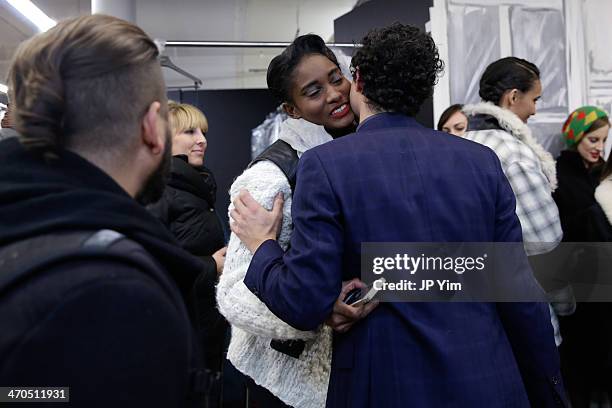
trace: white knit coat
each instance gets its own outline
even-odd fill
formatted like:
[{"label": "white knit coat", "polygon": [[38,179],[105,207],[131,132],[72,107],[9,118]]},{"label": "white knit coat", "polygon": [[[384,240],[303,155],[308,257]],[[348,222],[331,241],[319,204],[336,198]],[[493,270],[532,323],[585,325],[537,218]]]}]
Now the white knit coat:
[{"label": "white knit coat", "polygon": [[[246,286],[243,281],[252,257],[251,253],[233,232],[229,241],[224,270],[217,287],[217,299],[219,310],[232,325],[232,335],[227,357],[235,367],[290,406],[302,408],[320,408],[325,406],[331,362],[331,349],[332,333],[330,327],[322,326],[316,331],[306,332],[295,329],[276,317]],[[282,229],[278,241],[283,250],[287,249],[292,231],[291,210],[291,188],[283,172],[273,162],[261,161],[246,170],[232,184],[230,191],[232,202],[241,190],[246,189],[263,207],[272,209],[274,199],[278,192],[283,192],[284,200]],[[290,144],[300,155],[306,150],[332,139],[322,127],[302,120],[289,119],[283,123],[279,138]],[[272,339],[301,339],[306,341],[305,349],[297,359],[274,350],[269,346]],[[234,207],[230,205],[229,212]]]}]

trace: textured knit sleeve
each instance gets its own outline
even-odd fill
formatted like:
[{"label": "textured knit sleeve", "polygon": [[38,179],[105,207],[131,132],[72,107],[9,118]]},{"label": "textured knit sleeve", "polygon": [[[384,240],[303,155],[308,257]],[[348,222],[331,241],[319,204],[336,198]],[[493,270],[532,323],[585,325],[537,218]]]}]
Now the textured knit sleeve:
[{"label": "textured knit sleeve", "polygon": [[[252,258],[252,254],[233,232],[229,241],[224,270],[217,286],[217,300],[220,311],[231,324],[247,332],[258,336],[279,339],[311,339],[316,337],[317,331],[301,331],[292,327],[278,318],[246,287],[243,281]],[[286,251],[292,231],[291,214],[291,190],[286,178],[280,169],[271,162],[263,161],[246,170],[231,186],[230,193],[232,202],[242,189],[249,191],[255,200],[268,209],[272,208],[274,199],[278,192],[282,192],[284,196],[283,220],[280,237],[278,241],[282,248]],[[229,211],[234,207],[231,203]]]}]

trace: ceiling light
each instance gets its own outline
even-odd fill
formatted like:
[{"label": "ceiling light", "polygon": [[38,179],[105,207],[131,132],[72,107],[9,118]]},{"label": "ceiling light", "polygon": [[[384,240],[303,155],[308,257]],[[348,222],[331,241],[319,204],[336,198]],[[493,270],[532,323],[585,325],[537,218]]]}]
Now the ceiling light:
[{"label": "ceiling light", "polygon": [[7,0],[8,3],[25,17],[28,19],[42,32],[46,31],[56,25],[56,21],[55,21],[48,16],[39,8],[29,0]]},{"label": "ceiling light", "polygon": [[8,87],[5,85],[0,83],[0,93],[4,93],[7,94],[8,92]]}]

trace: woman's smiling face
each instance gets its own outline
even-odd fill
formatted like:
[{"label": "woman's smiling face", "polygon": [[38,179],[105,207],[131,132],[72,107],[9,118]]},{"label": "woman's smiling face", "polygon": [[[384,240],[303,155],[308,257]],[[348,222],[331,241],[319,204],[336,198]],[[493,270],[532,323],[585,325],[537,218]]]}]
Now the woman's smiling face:
[{"label": "woman's smiling face", "polygon": [[303,57],[292,73],[291,102],[286,102],[285,108],[291,117],[302,118],[310,122],[323,126],[328,129],[341,129],[352,125],[355,119],[349,103],[350,83],[344,76],[336,64],[326,57],[320,54],[313,54]]},{"label": "woman's smiling face", "polygon": [[586,165],[590,166],[598,163],[603,152],[606,140],[611,126],[607,125],[584,135],[578,144],[577,149]]},{"label": "woman's smiling face", "polygon": [[198,128],[189,128],[175,134],[172,139],[172,155],[186,155],[188,159],[188,162],[191,166],[198,167],[203,165],[205,152],[207,147],[207,142],[204,131]]}]

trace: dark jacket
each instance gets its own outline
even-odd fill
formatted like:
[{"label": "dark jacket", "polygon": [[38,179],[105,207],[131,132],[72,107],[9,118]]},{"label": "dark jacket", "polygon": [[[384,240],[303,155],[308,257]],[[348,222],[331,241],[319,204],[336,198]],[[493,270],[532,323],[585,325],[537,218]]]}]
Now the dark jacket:
[{"label": "dark jacket", "polygon": [[224,246],[224,235],[223,228],[214,208],[217,187],[213,174],[206,167],[195,168],[187,163],[187,156],[179,155],[172,158],[172,171],[162,198],[156,203],[149,206],[149,210],[165,225],[176,238],[184,249],[197,256],[214,263],[214,259],[209,257]]},{"label": "dark jacket", "polygon": [[206,366],[219,372],[222,360],[226,322],[216,308],[215,289],[217,279],[216,264],[211,255],[224,246],[224,234],[220,220],[215,211],[214,206],[216,195],[216,183],[211,171],[204,167],[196,168],[187,163],[187,156],[179,155],[173,157],[171,175],[162,198],[156,203],[148,207],[151,213],[163,223],[176,238],[184,249],[197,256],[206,264],[204,270],[197,279],[193,295],[199,333],[205,346]]},{"label": "dark jacket", "polygon": [[589,208],[595,204],[594,194],[600,172],[600,166],[597,166],[590,171],[586,168],[580,155],[577,151],[564,150],[558,158],[556,165],[557,169],[558,187],[553,193],[553,198],[559,210],[564,242],[578,242],[587,241],[587,221]]},{"label": "dark jacket", "polygon": [[612,225],[598,202],[589,208],[587,217],[588,219],[586,237],[587,242],[612,242]]},{"label": "dark jacket", "polygon": [[596,244],[610,239],[610,225],[602,209],[595,199],[595,192],[598,185],[603,161],[589,171],[585,166],[579,152],[564,150],[557,160],[558,188],[553,194],[559,210],[564,236],[563,241],[567,243],[560,246],[555,256],[564,258],[562,275],[571,285],[577,301],[574,313],[559,318],[561,333],[563,340],[560,350],[563,373],[572,403],[577,406],[581,406],[589,401],[592,391],[602,391],[610,381],[610,345],[612,341],[612,325],[607,323],[611,311],[609,302],[593,302],[592,296],[601,296],[602,291],[595,291],[597,283],[609,282],[609,260],[612,254],[605,245]]},{"label": "dark jacket", "polygon": [[[134,265],[117,259],[64,262],[43,270],[5,289],[0,295],[0,383],[8,385],[70,386],[71,406],[86,407],[127,406],[185,406],[196,342],[187,309],[182,299],[189,293],[202,267],[201,261],[182,250],[162,225],[134,200],[108,175],[76,154],[60,149],[56,159],[46,159],[24,150],[16,137],[0,142],[0,248],[5,248],[17,242],[51,234],[112,229],[128,237],[113,249],[147,260],[155,270],[153,275]],[[35,260],[38,254],[34,248],[25,260]]]}]

